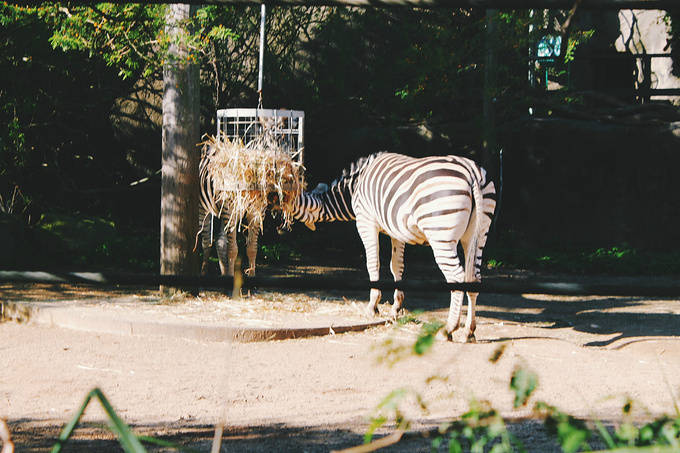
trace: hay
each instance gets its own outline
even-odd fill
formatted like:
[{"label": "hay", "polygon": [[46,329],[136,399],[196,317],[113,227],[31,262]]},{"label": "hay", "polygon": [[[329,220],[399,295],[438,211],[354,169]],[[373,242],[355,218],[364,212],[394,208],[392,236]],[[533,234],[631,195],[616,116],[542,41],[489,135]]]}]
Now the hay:
[{"label": "hay", "polygon": [[261,231],[266,210],[271,200],[275,200],[280,204],[284,227],[289,227],[292,220],[288,214],[291,210],[291,204],[304,188],[303,167],[296,159],[297,155],[287,152],[273,139],[267,134],[246,144],[207,137],[203,144],[200,166],[201,192],[201,200],[206,211],[225,220],[225,228],[229,229],[240,228],[243,217],[247,219],[247,228],[257,228]]}]

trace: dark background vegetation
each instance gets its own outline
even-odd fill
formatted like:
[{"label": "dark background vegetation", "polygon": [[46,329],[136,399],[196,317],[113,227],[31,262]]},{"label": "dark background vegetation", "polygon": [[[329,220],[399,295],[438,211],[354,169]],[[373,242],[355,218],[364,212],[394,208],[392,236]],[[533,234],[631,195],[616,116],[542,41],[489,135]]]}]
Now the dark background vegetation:
[{"label": "dark background vegetation", "polygon": [[[2,5],[0,33],[0,266],[10,268],[66,267],[158,270],[160,177],[160,71],[142,58],[115,59],[106,48],[80,44],[74,33],[90,34],[88,23],[66,25],[56,6],[46,12],[26,12]],[[629,116],[620,121],[610,114],[634,105],[630,91],[617,98],[608,92],[606,102],[593,94],[595,74],[558,90],[547,93],[541,83],[532,88],[527,82],[527,50],[536,37],[526,33],[530,19],[526,11],[504,11],[497,18],[494,106],[497,140],[504,156],[502,205],[486,255],[489,266],[515,266],[574,272],[673,273],[680,271],[679,198],[675,180],[680,142],[670,127],[680,119],[677,108],[665,104],[662,117]],[[499,152],[482,153],[484,65],[487,51],[484,10],[442,10],[314,8],[269,8],[265,66],[264,107],[305,110],[306,118],[306,167],[309,186],[333,180],[356,158],[382,149],[417,156],[454,153],[469,156],[485,164],[499,185]],[[207,41],[201,52],[202,132],[214,134],[216,108],[256,106],[256,61],[259,9],[247,7],[208,7],[205,21],[230,29],[229,36]],[[297,224],[285,237],[276,235],[277,220],[268,220],[261,240],[260,259],[270,263],[298,261],[363,266],[363,250],[353,224],[320,225],[316,234]],[[157,14],[133,10],[140,43],[151,40],[160,29]],[[672,42],[677,39],[676,13],[669,15]],[[430,259],[429,250],[408,249],[408,255]],[[570,71],[591,63],[577,56]],[[566,72],[552,69],[556,79],[564,80]],[[583,29],[572,29],[575,40]]]}]

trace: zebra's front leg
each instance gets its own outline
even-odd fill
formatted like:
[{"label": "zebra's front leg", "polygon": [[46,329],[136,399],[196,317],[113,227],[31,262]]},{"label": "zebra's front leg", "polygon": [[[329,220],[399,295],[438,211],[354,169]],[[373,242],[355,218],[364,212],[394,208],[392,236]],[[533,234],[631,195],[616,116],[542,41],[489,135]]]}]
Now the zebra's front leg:
[{"label": "zebra's front leg", "polygon": [[[364,219],[357,218],[357,230],[364,245],[366,256],[366,264],[370,282],[377,282],[379,279],[379,270],[380,266],[379,257],[379,242],[378,237],[379,231],[377,225]],[[368,315],[375,316],[378,312],[377,304],[379,303],[381,296],[381,291],[376,288],[371,288],[370,293],[370,299],[367,308]]]},{"label": "zebra's front leg", "polygon": [[[401,282],[404,268],[404,251],[405,243],[391,237],[392,249],[390,268],[395,282]],[[391,312],[391,317],[396,320],[403,303],[404,297],[404,293],[399,289],[395,289],[393,304]]]},{"label": "zebra's front leg", "polygon": [[247,230],[246,247],[246,252],[249,264],[249,267],[245,271],[246,275],[251,277],[255,275],[256,267],[256,263],[258,240],[258,229],[249,218],[249,222]]},{"label": "zebra's front leg", "polygon": [[219,236],[217,242],[217,251],[221,274],[222,275],[233,276],[236,259],[238,252],[236,237],[236,228],[228,231],[222,231]]}]

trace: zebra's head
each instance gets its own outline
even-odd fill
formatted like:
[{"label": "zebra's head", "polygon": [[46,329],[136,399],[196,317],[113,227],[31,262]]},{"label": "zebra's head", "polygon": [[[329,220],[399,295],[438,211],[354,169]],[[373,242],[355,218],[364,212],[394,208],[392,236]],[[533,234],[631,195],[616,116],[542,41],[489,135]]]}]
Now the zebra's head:
[{"label": "zebra's head", "polygon": [[362,172],[380,153],[376,153],[352,163],[349,169],[343,171],[342,175],[329,186],[325,184],[320,184],[310,192],[303,192],[294,200],[290,209],[289,205],[281,206],[292,218],[303,223],[312,231],[316,230],[315,223],[320,222],[347,221],[356,220],[352,204],[352,199],[357,182]]}]

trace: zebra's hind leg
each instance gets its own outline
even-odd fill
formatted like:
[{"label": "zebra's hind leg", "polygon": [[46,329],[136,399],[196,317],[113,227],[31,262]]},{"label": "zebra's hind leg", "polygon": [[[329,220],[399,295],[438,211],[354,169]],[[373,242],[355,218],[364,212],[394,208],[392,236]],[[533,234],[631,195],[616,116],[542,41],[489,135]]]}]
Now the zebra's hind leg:
[{"label": "zebra's hind leg", "polygon": [[450,300],[450,308],[445,329],[447,337],[450,341],[467,342],[467,336],[463,335],[463,336],[458,335],[454,337],[454,333],[459,329],[460,318],[464,296],[464,291],[451,291]]},{"label": "zebra's hind leg", "polygon": [[201,236],[201,241],[203,252],[203,256],[201,266],[201,275],[207,275],[209,268],[209,262],[211,254],[212,245],[209,237],[209,233],[201,233],[202,237]]},{"label": "zebra's hind leg", "polygon": [[[379,255],[379,242],[378,238],[379,232],[377,225],[371,221],[367,221],[365,218],[357,217],[357,229],[364,246],[366,255],[366,264],[370,282],[377,282],[379,279],[379,270],[380,266]],[[371,288],[370,293],[370,300],[367,309],[368,316],[374,316],[379,313],[377,305],[381,297],[381,291],[376,288]]]},{"label": "zebra's hind leg", "polygon": [[212,215],[201,213],[199,221],[201,227],[200,232],[201,240],[201,244],[203,251],[203,256],[201,266],[201,275],[207,275],[209,268],[209,261],[210,259],[212,246],[211,229]]},{"label": "zebra's hind leg", "polygon": [[478,293],[473,293],[467,292],[468,303],[468,307],[467,311],[465,328],[463,332],[463,338],[468,342],[476,342],[475,334],[476,324],[475,310]]},{"label": "zebra's hind leg", "polygon": [[[481,270],[483,249],[486,243],[486,239],[488,231],[490,225],[490,221],[487,216],[482,216],[482,230],[477,232],[477,237],[474,237],[475,231],[469,228],[462,237],[461,242],[466,258],[466,281],[471,282],[481,282]],[[476,341],[475,337],[476,321],[475,310],[478,293],[474,292],[467,292],[468,306],[464,333],[464,337],[467,341],[472,342]],[[477,212],[473,212],[469,225],[474,225],[476,221]]]},{"label": "zebra's hind leg", "polygon": [[233,276],[236,258],[238,252],[236,238],[236,228],[229,231],[222,230],[217,241],[217,251],[221,274],[224,275]]},{"label": "zebra's hind leg", "polygon": [[[475,317],[476,301],[479,293],[473,292],[467,292],[467,296],[468,302],[465,326],[463,333],[463,339],[468,342],[476,342],[475,334],[476,324],[476,315]],[[473,281],[477,282],[481,281],[479,271],[476,271]]]},{"label": "zebra's hind leg", "polygon": [[258,229],[249,219],[249,224],[247,229],[246,248],[246,252],[249,264],[249,267],[245,271],[246,275],[251,276],[255,276],[256,267],[256,263],[258,240]]},{"label": "zebra's hind leg", "polygon": [[[402,278],[404,267],[404,250],[405,244],[397,239],[393,238],[391,239],[392,245],[392,251],[390,267],[395,282],[400,282]],[[404,297],[404,293],[399,289],[395,289],[394,294],[393,307],[392,305],[391,317],[396,320],[403,303]]]},{"label": "zebra's hind leg", "polygon": [[[461,264],[457,254],[457,247],[458,241],[438,241],[434,239],[429,239],[429,243],[433,250],[435,260],[448,283],[462,283],[465,279],[464,267]],[[460,318],[464,296],[464,291],[451,291],[450,300],[450,307],[445,330],[449,340],[454,340],[454,333],[459,327]],[[461,338],[457,335],[455,341],[467,342],[467,338]]]}]

